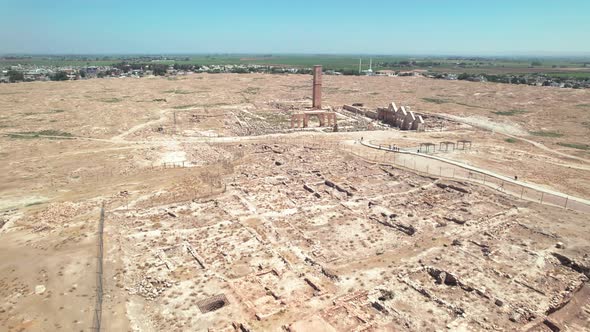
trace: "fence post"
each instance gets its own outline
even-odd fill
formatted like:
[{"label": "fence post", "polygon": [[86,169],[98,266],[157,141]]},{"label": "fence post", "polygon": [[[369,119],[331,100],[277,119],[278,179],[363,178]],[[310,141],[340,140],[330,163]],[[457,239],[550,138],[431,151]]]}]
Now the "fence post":
[{"label": "fence post", "polygon": [[540,202],[542,205],[543,202],[544,192],[541,192],[541,197]]},{"label": "fence post", "polygon": [[569,196],[566,196],[566,201],[564,207],[564,209],[567,209],[568,199],[569,201]]},{"label": "fence post", "polygon": [[102,308],[103,296],[103,284],[102,280],[103,274],[103,241],[104,219],[105,212],[104,211],[104,201],[101,207],[99,223],[98,236],[98,246],[97,265],[97,269],[96,273],[97,275],[96,296],[96,301],[94,313],[93,324],[93,330],[100,331],[101,329]]}]

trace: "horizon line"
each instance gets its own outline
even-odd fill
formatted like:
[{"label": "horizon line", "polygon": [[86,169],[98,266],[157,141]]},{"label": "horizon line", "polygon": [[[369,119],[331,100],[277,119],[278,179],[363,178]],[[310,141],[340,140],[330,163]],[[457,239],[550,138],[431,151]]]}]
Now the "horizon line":
[{"label": "horizon line", "polygon": [[280,56],[292,55],[303,56],[324,56],[375,57],[478,57],[482,58],[493,57],[574,57],[580,58],[583,57],[590,57],[590,52],[572,53],[539,52],[531,53],[525,52],[488,54],[484,53],[477,54],[471,53],[348,53],[326,52],[228,52],[141,52],[137,53],[127,52],[68,53],[36,52],[10,52],[6,53],[0,53],[0,57],[13,56],[179,56],[202,55],[221,55],[228,56],[235,55]]}]

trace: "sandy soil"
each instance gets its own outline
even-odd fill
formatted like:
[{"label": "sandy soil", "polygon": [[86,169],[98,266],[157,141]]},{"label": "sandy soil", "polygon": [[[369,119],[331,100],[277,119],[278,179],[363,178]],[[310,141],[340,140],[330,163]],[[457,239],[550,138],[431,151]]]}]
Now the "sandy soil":
[{"label": "sandy soil", "polygon": [[[472,150],[447,152],[440,155],[572,194],[590,199],[590,153],[556,143],[587,144],[590,91],[410,78],[324,76],[324,105],[335,107],[360,101],[369,107],[383,107],[393,100],[419,113],[442,115],[458,122],[420,133],[367,129],[372,121],[338,113],[342,129],[364,131],[329,133],[327,128],[293,132],[289,127],[290,115],[310,105],[310,75],[222,74],[169,78],[113,79],[61,82],[41,82],[0,85],[0,295],[0,325],[8,331],[87,330],[91,327],[95,296],[96,232],[101,202],[107,206],[104,321],[109,330],[196,330],[205,327],[228,331],[233,323],[271,330],[290,325],[293,330],[346,330],[361,328],[413,330],[476,329],[498,326],[506,330],[524,327],[532,316],[541,317],[585,282],[583,274],[552,256],[557,241],[566,244],[559,251],[582,265],[587,263],[587,215],[519,200],[472,184],[454,184],[468,189],[465,196],[438,184],[443,180],[375,165],[348,154],[335,143],[360,139],[412,148],[422,143],[472,139]],[[461,288],[434,283],[432,274],[440,276],[433,268],[444,270],[468,285]],[[395,214],[402,225],[414,225],[418,231],[414,237],[382,224]],[[197,305],[225,293],[228,303],[216,311],[204,312]],[[568,306],[559,323],[584,325]],[[394,299],[379,300],[384,289],[395,293]],[[457,315],[458,308],[469,308],[466,315]],[[520,110],[509,116],[493,113]],[[496,297],[507,305],[494,305]],[[507,282],[503,275],[518,276]],[[375,308],[377,301],[388,313]],[[456,238],[463,246],[451,245]]]}]

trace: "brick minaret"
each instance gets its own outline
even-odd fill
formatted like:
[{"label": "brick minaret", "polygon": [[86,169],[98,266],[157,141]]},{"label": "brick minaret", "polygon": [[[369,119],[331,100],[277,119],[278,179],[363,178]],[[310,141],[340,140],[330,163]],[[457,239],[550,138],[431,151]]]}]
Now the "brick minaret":
[{"label": "brick minaret", "polygon": [[313,71],[313,108],[316,109],[322,109],[321,100],[322,72],[322,66],[320,65],[315,65]]}]

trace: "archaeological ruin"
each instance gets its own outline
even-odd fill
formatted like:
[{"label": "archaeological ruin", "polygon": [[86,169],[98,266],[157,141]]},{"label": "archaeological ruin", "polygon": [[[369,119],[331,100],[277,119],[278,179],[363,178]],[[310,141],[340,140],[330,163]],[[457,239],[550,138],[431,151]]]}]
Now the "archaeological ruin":
[{"label": "archaeological ruin", "polygon": [[[4,106],[0,142],[2,188],[0,226],[0,330],[7,331],[313,331],[458,331],[587,332],[590,325],[590,227],[589,177],[586,151],[572,152],[565,139],[586,137],[587,131],[572,132],[573,124],[537,134],[538,130],[565,123],[567,115],[537,116],[544,109],[569,109],[550,102],[584,92],[561,92],[506,85],[502,87],[411,77],[322,75],[322,66],[314,66],[312,75],[290,74],[195,74],[174,78],[110,79],[1,85],[0,105]],[[523,108],[534,104],[525,112],[491,121],[497,109]],[[425,100],[443,97],[450,101],[439,104]],[[581,112],[575,123],[585,122]]]},{"label": "archaeological ruin", "polygon": [[320,127],[329,126],[334,126],[336,123],[336,112],[318,111],[305,111],[305,112],[293,114],[291,120],[291,128],[307,128],[309,125],[310,118],[315,117],[318,119]]}]

